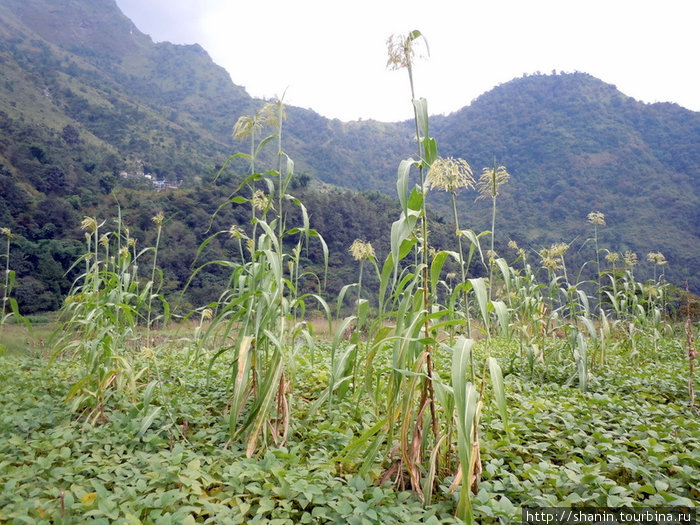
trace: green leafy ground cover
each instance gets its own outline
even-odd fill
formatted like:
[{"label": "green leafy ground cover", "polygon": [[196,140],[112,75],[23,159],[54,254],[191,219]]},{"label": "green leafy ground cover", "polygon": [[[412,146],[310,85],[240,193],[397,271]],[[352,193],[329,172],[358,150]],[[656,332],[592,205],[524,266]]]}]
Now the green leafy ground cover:
[{"label": "green leafy ground cover", "polygon": [[[211,381],[207,383],[206,360],[187,364],[182,354],[174,350],[157,356],[146,350],[137,358],[161,376],[147,406],[111,397],[107,424],[86,426],[69,410],[64,398],[79,369],[71,360],[58,361],[49,370],[46,359],[18,353],[4,355],[0,362],[0,523],[72,523],[86,521],[98,523],[455,523],[456,494],[449,493],[449,466],[443,465],[433,503],[424,509],[412,492],[395,491],[391,485],[375,483],[382,472],[381,453],[366,478],[355,475],[352,467],[337,461],[346,445],[374,421],[370,409],[347,401],[309,415],[309,408],[326,388],[328,361],[321,348],[316,350],[313,367],[309,355],[297,355],[297,380],[291,410],[294,416],[289,440],[285,448],[267,449],[251,459],[245,458],[245,443],[231,442],[221,412],[227,401],[227,367],[214,368]],[[622,344],[609,354],[606,366],[592,369],[588,393],[566,383],[575,370],[539,363],[533,368],[521,364],[515,346],[501,339],[492,342],[488,351],[498,356],[505,373],[512,437],[509,442],[494,410],[485,410],[481,422],[482,473],[478,491],[472,499],[478,523],[519,523],[520,506],[559,506],[694,505],[700,495],[700,420],[688,409],[687,366],[679,339],[665,339],[657,346],[640,344],[634,357]],[[480,342],[476,354],[482,359],[488,348]],[[436,364],[449,363],[447,355]]]}]

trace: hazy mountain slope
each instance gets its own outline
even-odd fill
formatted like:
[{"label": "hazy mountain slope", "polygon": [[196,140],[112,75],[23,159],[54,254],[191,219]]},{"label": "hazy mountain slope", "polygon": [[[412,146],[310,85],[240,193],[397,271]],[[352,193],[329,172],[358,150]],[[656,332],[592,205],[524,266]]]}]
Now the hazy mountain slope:
[{"label": "hazy mountain slope", "polygon": [[[80,239],[78,224],[81,216],[101,205],[116,186],[140,188],[146,196],[150,185],[142,178],[123,179],[120,174],[149,173],[196,188],[187,197],[190,210],[200,182],[207,183],[230,154],[249,146],[232,142],[231,129],[240,115],[251,114],[265,102],[253,99],[199,47],[155,43],[120,12],[114,0],[3,0],[0,9],[0,225],[8,224],[22,237],[34,243]],[[605,212],[609,224],[601,233],[601,245],[612,250],[634,249],[642,260],[648,251],[662,251],[671,262],[666,276],[677,282],[690,278],[693,289],[700,290],[700,195],[700,114],[671,104],[642,104],[624,95],[611,86],[586,74],[534,75],[503,84],[452,115],[433,117],[430,124],[441,154],[464,157],[472,164],[476,175],[496,157],[513,175],[499,199],[498,236],[504,241],[511,237],[535,250],[554,240],[583,241],[591,232],[584,219],[591,210]],[[296,163],[296,169],[322,181],[355,189],[380,190],[394,196],[396,169],[400,160],[415,154],[413,123],[345,122],[327,119],[310,110],[288,107],[283,146]],[[459,197],[465,227],[481,230],[490,228],[488,203],[469,193]],[[446,200],[438,194],[430,196],[432,206],[442,207]],[[591,258],[584,249],[578,259]]]},{"label": "hazy mountain slope", "polygon": [[[253,101],[242,88],[233,85],[226,71],[212,63],[205,51],[199,46],[175,46],[167,43],[155,44],[122,15],[112,0],[80,1],[6,0],[0,8],[3,23],[0,53],[5,80],[0,92],[4,104],[0,109],[12,117],[18,117],[59,131],[68,123],[96,137],[106,146],[117,151],[124,160],[129,157],[138,158],[160,175],[169,178],[191,177],[204,164],[214,165],[216,158],[229,149],[231,122],[242,112],[252,107]],[[22,95],[21,105],[17,103],[17,93]]]},{"label": "hazy mountain slope", "polygon": [[[569,240],[578,235],[588,236],[584,225],[587,213],[596,210],[606,213],[608,226],[602,231],[603,246],[615,250],[631,249],[643,256],[650,251],[660,250],[673,260],[669,274],[677,279],[696,279],[700,260],[700,114],[671,104],[643,104],[623,95],[614,87],[585,74],[524,77],[505,84],[480,97],[470,106],[447,117],[434,119],[433,129],[444,155],[463,156],[479,169],[493,163],[494,156],[509,169],[513,179],[504,189],[501,201],[502,228],[515,238],[539,246],[553,239]],[[474,205],[464,199],[465,206],[476,211],[466,213],[481,228],[488,228],[485,205]]]}]

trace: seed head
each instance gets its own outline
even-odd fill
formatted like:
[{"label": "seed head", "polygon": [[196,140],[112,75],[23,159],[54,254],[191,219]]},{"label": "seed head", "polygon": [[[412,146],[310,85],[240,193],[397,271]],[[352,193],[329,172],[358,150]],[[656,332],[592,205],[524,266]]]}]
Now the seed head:
[{"label": "seed head", "polygon": [[544,248],[539,251],[542,266],[547,269],[553,271],[564,268],[563,263],[563,257],[569,247],[569,245],[565,243],[554,243],[548,248]]},{"label": "seed head", "polygon": [[260,211],[266,211],[271,208],[274,209],[271,205],[270,200],[268,195],[261,190],[256,190],[252,198],[252,204],[254,208]]},{"label": "seed head", "polygon": [[628,250],[624,252],[623,258],[626,265],[627,266],[631,268],[637,265],[638,263],[638,259],[637,254],[631,251]]},{"label": "seed head", "polygon": [[[279,126],[279,108],[282,103],[278,100],[269,102],[252,116],[240,116],[234,126],[232,135],[235,140],[243,140],[248,138],[257,131],[267,127],[275,128]],[[284,110],[284,106],[282,106],[282,119],[285,119]]]},{"label": "seed head", "polygon": [[563,268],[563,266],[558,258],[553,257],[547,254],[547,250],[540,250],[541,263],[542,267],[551,271],[555,271]]},{"label": "seed head", "polygon": [[587,221],[591,224],[599,226],[605,226],[606,224],[605,219],[605,215],[601,212],[596,211],[588,214]]},{"label": "seed head", "polygon": [[259,113],[259,119],[263,125],[273,128],[277,128],[280,123],[280,118],[285,121],[286,117],[285,107],[281,100],[278,98],[265,104]]},{"label": "seed head", "polygon": [[617,263],[620,259],[620,254],[616,252],[609,252],[605,257],[606,261],[612,264]]},{"label": "seed head", "polygon": [[549,250],[549,254],[553,257],[561,257],[565,254],[569,247],[568,243],[555,243],[550,246]]},{"label": "seed head", "polygon": [[471,168],[466,160],[458,158],[446,157],[448,158],[439,158],[434,161],[430,167],[427,177],[427,183],[428,187],[440,189],[452,193],[456,193],[460,188],[474,188],[474,180]]},{"label": "seed head", "polygon": [[162,211],[159,211],[153,218],[152,216],[152,220],[156,225],[157,227],[161,227],[164,219],[164,215]]},{"label": "seed head", "polygon": [[256,123],[254,117],[246,116],[241,116],[236,122],[233,129],[232,133],[234,140],[243,140],[251,136],[251,135],[255,129],[255,125]]},{"label": "seed head", "polygon": [[519,250],[517,249],[519,248],[517,242],[514,240],[510,240],[508,243],[508,247],[515,250]]},{"label": "seed head", "polygon": [[6,236],[9,240],[12,236],[12,233],[10,229],[11,228],[3,227],[1,228],[0,229],[0,235]]},{"label": "seed head", "polygon": [[107,248],[109,244],[109,238],[108,234],[102,234],[100,237],[99,242],[102,247]]},{"label": "seed head", "polygon": [[665,257],[661,252],[651,252],[647,254],[647,260],[659,266],[663,266],[669,264]]},{"label": "seed head", "polygon": [[350,254],[351,253],[353,257],[356,261],[360,261],[368,259],[375,259],[376,257],[374,250],[370,242],[366,242],[359,239],[355,239],[349,249]]},{"label": "seed head", "polygon": [[81,228],[84,230],[88,230],[94,234],[97,230],[98,226],[97,221],[94,217],[88,217],[86,215],[81,223]]},{"label": "seed head", "polygon": [[499,195],[498,189],[510,179],[510,175],[504,166],[496,166],[489,168],[484,168],[477,184],[477,188],[480,194],[477,200],[483,198],[491,197],[494,198]]},{"label": "seed head", "polygon": [[641,286],[644,294],[650,297],[656,298],[660,295],[660,291],[658,287],[656,285],[652,284],[645,284]]},{"label": "seed head", "polygon": [[413,39],[410,35],[406,37],[399,34],[393,34],[386,40],[388,56],[386,67],[390,70],[409,69],[412,65],[415,52],[413,48]]},{"label": "seed head", "polygon": [[236,225],[232,225],[229,229],[228,232],[230,237],[233,238],[237,239],[241,239],[245,237],[245,234],[243,230],[240,226]]}]

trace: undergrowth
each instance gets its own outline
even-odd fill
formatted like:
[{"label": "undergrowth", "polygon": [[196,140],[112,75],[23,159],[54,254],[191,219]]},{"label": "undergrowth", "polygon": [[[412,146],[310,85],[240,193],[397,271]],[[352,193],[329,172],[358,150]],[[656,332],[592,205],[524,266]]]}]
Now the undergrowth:
[{"label": "undergrowth", "polygon": [[[311,403],[325,390],[330,364],[330,346],[320,344],[312,366],[309,355],[297,358],[296,417],[299,421],[284,447],[269,447],[256,458],[246,458],[245,442],[229,442],[227,427],[221,424],[221,405],[229,397],[225,386],[228,368],[217,364],[208,383],[205,362],[186,364],[180,350],[138,356],[143,366],[157,362],[170,412],[160,411],[144,430],[142,407],[131,403],[127,395],[110,397],[105,408],[111,424],[92,426],[74,418],[64,402],[65,385],[81,374],[79,363],[58,361],[47,375],[44,358],[13,353],[0,361],[0,495],[0,522],[27,523],[75,523],[76,519],[93,519],[97,523],[455,523],[456,492],[450,493],[451,476],[439,476],[432,503],[424,507],[411,491],[396,491],[392,484],[375,482],[387,461],[378,456],[366,476],[357,476],[357,464],[341,462],[344,449],[375,418],[370,405],[355,405],[350,398],[337,402],[329,413],[310,412]],[[569,376],[558,369],[539,369],[536,382],[519,362],[508,364],[514,343],[496,337],[489,346],[503,366],[513,436],[507,442],[502,422],[494,411],[484,411],[480,481],[472,500],[474,519],[481,524],[519,522],[521,506],[673,506],[693,506],[700,494],[700,422],[688,412],[683,351],[674,339],[641,342],[639,359],[631,360],[622,346],[608,354],[612,367],[592,373],[586,393],[566,384]],[[479,341],[473,349],[479,358],[486,350],[486,345]],[[445,366],[436,372],[449,375]]]}]

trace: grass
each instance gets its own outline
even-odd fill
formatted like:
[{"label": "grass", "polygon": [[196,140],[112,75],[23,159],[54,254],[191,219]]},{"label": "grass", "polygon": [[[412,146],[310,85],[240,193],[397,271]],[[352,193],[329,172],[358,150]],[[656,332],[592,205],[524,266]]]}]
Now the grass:
[{"label": "grass", "polygon": [[4,324],[2,335],[2,344],[6,346],[5,351],[7,355],[21,355],[37,353],[41,354],[46,350],[46,345],[50,338],[55,327],[55,323],[45,322],[38,324],[34,321],[31,326],[31,330],[25,325],[18,322]]},{"label": "grass", "polygon": [[[351,441],[373,423],[372,406],[356,406],[350,398],[336,402],[332,411],[311,413],[310,406],[326,390],[330,364],[330,346],[319,344],[313,367],[308,354],[297,353],[293,411],[295,424],[285,447],[266,447],[247,459],[244,442],[229,441],[228,428],[219,409],[227,400],[228,367],[218,361],[208,383],[206,360],[188,364],[176,347],[135,355],[136,366],[158,365],[164,394],[150,401],[156,406],[168,399],[170,416],[163,410],[148,422],[146,408],[121,396],[111,396],[106,409],[108,424],[89,426],[74,418],[65,403],[66,385],[82,373],[79,364],[61,359],[49,370],[39,351],[12,351],[0,363],[0,522],[17,523],[69,523],[92,518],[97,523],[392,523],[456,523],[457,492],[450,492],[456,465],[440,465],[431,503],[424,508],[416,495],[376,481],[388,462],[378,453],[365,476],[358,475],[359,464],[340,460]],[[591,374],[586,393],[566,384],[571,373],[562,367],[537,368],[534,375],[510,358],[518,348],[505,339],[493,338],[490,345],[480,340],[472,348],[478,361],[489,352],[498,358],[506,374],[504,383],[509,407],[510,441],[496,410],[482,410],[481,452],[482,472],[470,501],[476,523],[518,523],[521,506],[693,506],[700,494],[700,423],[687,406],[687,363],[676,338],[639,342],[637,359],[629,360],[629,350],[618,345],[608,353],[608,365]],[[436,374],[449,377],[449,359],[436,359]]]}]

